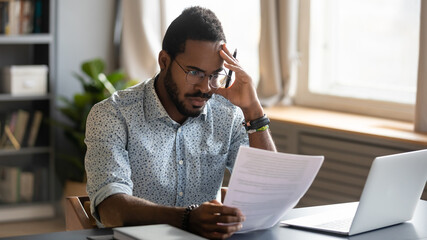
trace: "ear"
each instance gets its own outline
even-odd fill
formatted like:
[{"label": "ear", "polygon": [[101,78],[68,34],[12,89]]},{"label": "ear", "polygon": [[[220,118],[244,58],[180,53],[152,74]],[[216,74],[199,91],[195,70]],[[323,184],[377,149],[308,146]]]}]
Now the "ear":
[{"label": "ear", "polygon": [[171,59],[169,55],[165,50],[161,50],[158,57],[158,61],[161,71],[166,70],[169,65],[171,61]]}]

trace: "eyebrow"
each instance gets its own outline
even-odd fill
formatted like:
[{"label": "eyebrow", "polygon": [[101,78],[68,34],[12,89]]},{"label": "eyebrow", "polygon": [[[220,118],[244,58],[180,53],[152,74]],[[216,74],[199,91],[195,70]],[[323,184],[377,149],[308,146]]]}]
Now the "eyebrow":
[{"label": "eyebrow", "polygon": [[[206,71],[195,66],[185,66],[190,69],[199,71],[205,73],[206,73]],[[221,67],[220,68],[214,71],[213,72],[213,73],[217,73],[223,71],[224,69],[225,68]]]}]

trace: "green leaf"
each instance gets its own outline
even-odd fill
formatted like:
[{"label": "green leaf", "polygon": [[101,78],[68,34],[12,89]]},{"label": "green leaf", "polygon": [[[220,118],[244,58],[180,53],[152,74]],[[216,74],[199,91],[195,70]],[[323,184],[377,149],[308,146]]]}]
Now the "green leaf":
[{"label": "green leaf", "polygon": [[85,62],[82,65],[82,71],[88,75],[91,79],[97,79],[97,76],[104,71],[104,62],[100,59],[93,59],[93,60]]},{"label": "green leaf", "polygon": [[130,80],[129,80],[125,82],[125,84],[124,89],[135,85],[139,83],[139,81],[134,79]]},{"label": "green leaf", "polygon": [[117,83],[123,82],[125,78],[125,74],[121,71],[117,71],[112,73],[108,75],[107,74],[107,78],[115,87]]},{"label": "green leaf", "polygon": [[77,108],[82,109],[86,106],[86,105],[91,104],[92,100],[92,95],[87,93],[83,93],[85,94],[75,94],[74,97],[74,101]]},{"label": "green leaf", "polygon": [[80,121],[81,117],[80,112],[75,109],[69,108],[59,108],[60,112],[67,117],[67,118],[75,123]]}]

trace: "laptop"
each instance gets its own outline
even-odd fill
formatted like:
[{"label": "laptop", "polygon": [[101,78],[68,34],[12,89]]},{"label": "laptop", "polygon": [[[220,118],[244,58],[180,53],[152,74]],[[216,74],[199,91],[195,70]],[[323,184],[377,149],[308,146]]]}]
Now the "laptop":
[{"label": "laptop", "polygon": [[372,164],[359,202],[352,204],[347,208],[338,212],[327,212],[281,221],[280,225],[335,233],[349,236],[401,223],[410,220],[413,216],[416,207],[418,203],[427,180],[427,149],[423,150],[383,156],[375,158]]}]

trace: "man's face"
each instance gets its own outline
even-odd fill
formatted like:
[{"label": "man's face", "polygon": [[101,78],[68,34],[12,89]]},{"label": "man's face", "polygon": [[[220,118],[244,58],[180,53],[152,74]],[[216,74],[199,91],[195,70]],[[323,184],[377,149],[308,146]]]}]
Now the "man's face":
[{"label": "man's face", "polygon": [[[219,54],[221,47],[220,43],[204,41],[187,40],[186,43],[185,52],[177,55],[175,59],[170,64],[166,74],[164,83],[167,92],[170,98],[174,103],[180,114],[181,114],[187,117],[195,117],[200,114],[215,89],[210,89],[208,81],[208,75],[219,72],[223,69],[223,61]],[[195,70],[205,72],[206,77],[199,84],[191,84],[187,82],[185,71],[193,71]],[[178,64],[179,63],[183,69]]]}]

